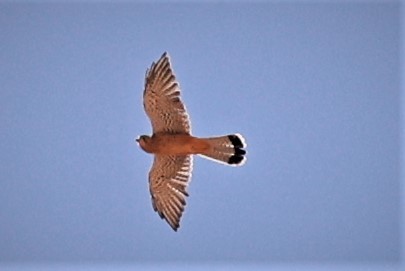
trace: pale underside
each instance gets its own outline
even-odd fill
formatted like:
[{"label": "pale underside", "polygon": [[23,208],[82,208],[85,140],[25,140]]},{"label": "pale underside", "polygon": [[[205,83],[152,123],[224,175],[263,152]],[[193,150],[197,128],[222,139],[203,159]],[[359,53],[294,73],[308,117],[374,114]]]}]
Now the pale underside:
[{"label": "pale underside", "polygon": [[[154,134],[158,133],[181,134],[191,134],[191,127],[188,114],[185,107],[180,98],[180,87],[171,68],[169,58],[165,52],[157,63],[153,63],[150,69],[146,72],[144,96],[144,108],[151,122]],[[165,219],[174,230],[178,230],[180,219],[185,208],[187,194],[186,189],[191,176],[192,166],[192,156],[155,155],[154,161],[149,176],[149,184],[153,208],[159,214],[161,218]]]},{"label": "pale underside", "polygon": [[191,134],[191,127],[188,114],[187,114],[186,109],[180,98],[180,87],[171,68],[169,59],[166,52],[157,63],[153,63],[151,67],[146,74],[144,96],[144,107],[147,114],[150,119],[154,133],[164,132],[173,133],[182,133]]},{"label": "pale underside", "polygon": [[192,169],[192,155],[181,156],[159,155],[155,155],[153,166],[149,174],[150,186],[150,191],[152,198],[153,209],[159,214],[161,218],[166,220],[173,229],[177,230],[186,202],[186,198],[188,194],[186,190]]}]

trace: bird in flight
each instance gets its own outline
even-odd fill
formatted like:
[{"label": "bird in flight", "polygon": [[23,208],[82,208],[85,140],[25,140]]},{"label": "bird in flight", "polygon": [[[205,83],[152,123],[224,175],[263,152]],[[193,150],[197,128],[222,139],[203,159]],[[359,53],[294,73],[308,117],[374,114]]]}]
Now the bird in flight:
[{"label": "bird in flight", "polygon": [[166,220],[173,230],[177,231],[180,225],[180,220],[186,204],[187,188],[191,176],[193,155],[199,155],[224,164],[235,166],[243,165],[246,160],[245,139],[239,134],[232,134],[221,136],[205,138],[191,136],[191,126],[189,116],[183,103],[180,98],[180,88],[173,71],[166,51],[157,62],[153,62],[150,68],[146,70],[145,87],[143,94],[143,102],[144,108],[151,122],[153,132],[152,136],[142,135],[136,140],[141,148],[148,153],[154,154],[154,159],[152,167],[149,173],[149,185],[153,208],[161,218]]}]

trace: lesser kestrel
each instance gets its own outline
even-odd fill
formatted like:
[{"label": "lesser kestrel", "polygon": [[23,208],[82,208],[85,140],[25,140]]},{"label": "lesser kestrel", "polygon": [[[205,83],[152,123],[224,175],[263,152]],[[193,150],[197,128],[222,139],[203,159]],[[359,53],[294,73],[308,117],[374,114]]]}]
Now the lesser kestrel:
[{"label": "lesser kestrel", "polygon": [[149,174],[149,184],[153,207],[162,219],[165,219],[175,232],[180,226],[180,220],[186,204],[187,188],[191,176],[193,155],[197,154],[221,163],[233,166],[243,165],[246,160],[245,139],[239,134],[232,134],[223,136],[204,138],[192,137],[190,121],[185,106],[180,98],[180,88],[172,69],[168,55],[166,51],[157,62],[153,62],[150,68],[146,72],[143,99],[144,108],[151,122],[153,130],[152,136],[142,135],[136,140],[144,151],[154,154],[154,161]]}]

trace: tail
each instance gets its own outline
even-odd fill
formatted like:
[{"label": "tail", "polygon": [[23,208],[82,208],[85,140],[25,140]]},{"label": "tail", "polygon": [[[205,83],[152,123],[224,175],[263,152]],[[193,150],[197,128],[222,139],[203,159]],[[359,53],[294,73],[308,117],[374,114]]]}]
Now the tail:
[{"label": "tail", "polygon": [[244,138],[239,134],[234,134],[230,135],[222,136],[218,137],[206,138],[204,140],[209,143],[210,146],[208,150],[200,154],[207,158],[212,159],[217,162],[224,163],[228,165],[235,166],[240,166],[244,164],[246,160],[246,152],[244,149],[246,145]]}]

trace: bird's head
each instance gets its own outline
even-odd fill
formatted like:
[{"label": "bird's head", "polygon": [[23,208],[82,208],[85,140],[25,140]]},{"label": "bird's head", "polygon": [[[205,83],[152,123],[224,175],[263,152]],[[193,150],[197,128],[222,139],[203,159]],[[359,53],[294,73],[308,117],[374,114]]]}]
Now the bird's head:
[{"label": "bird's head", "polygon": [[141,135],[137,140],[136,138],[136,142],[140,145],[140,147],[146,151],[146,148],[145,150],[146,145],[150,142],[151,138],[150,136],[145,135]]}]

